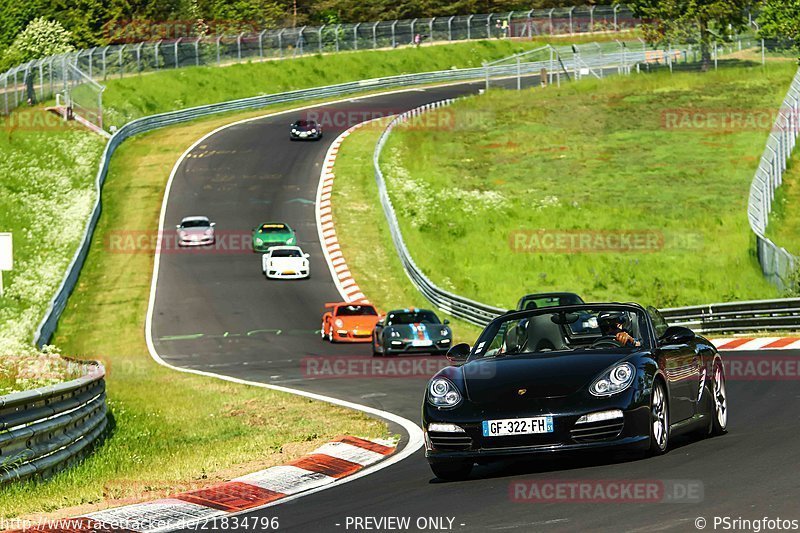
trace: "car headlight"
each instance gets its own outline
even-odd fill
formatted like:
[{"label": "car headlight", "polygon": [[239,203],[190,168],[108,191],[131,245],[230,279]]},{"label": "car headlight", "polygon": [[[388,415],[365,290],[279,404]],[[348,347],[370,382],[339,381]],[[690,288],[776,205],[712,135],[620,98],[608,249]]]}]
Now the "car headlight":
[{"label": "car headlight", "polygon": [[400,337],[400,333],[398,331],[394,330],[390,330],[390,336],[395,338],[399,338]]},{"label": "car headlight", "polygon": [[609,396],[626,390],[633,382],[635,375],[635,369],[631,363],[623,363],[613,367],[605,372],[593,382],[589,389],[590,393],[595,396]]},{"label": "car headlight", "polygon": [[439,407],[453,407],[459,404],[462,398],[461,395],[450,380],[443,378],[435,378],[430,383],[428,389],[428,402],[433,405]]},{"label": "car headlight", "polygon": [[335,322],[336,327],[340,327],[339,328],[343,327],[343,321],[341,319],[337,319]]},{"label": "car headlight", "polygon": [[443,327],[440,331],[440,335],[443,337],[446,337],[450,335],[450,331],[448,329],[444,328]]},{"label": "car headlight", "polygon": [[213,230],[209,228],[210,229],[205,230],[205,235],[211,235],[213,234]]},{"label": "car headlight", "polygon": [[294,129],[292,129],[292,133],[297,134],[299,133],[298,130]]},{"label": "car headlight", "polygon": [[318,131],[315,129],[311,129],[311,133],[315,133]]},{"label": "car headlight", "polygon": [[263,240],[257,237],[255,240],[256,245],[260,245],[259,246],[263,244]]}]

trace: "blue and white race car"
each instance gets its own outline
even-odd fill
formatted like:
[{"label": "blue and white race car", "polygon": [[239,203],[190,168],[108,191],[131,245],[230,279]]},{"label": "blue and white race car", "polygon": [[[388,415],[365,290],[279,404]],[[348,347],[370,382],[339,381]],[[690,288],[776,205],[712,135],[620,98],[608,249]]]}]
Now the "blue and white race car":
[{"label": "blue and white race car", "polygon": [[406,353],[425,353],[442,354],[448,351],[452,343],[452,334],[448,320],[441,321],[433,311],[411,308],[390,311],[378,321],[373,332],[372,344],[374,356],[385,355],[396,355]]}]

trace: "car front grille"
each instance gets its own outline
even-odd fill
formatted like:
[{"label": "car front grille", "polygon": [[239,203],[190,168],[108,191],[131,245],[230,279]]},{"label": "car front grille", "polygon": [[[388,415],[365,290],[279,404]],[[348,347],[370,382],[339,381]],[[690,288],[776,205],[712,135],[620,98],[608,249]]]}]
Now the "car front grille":
[{"label": "car front grille", "polygon": [[428,436],[432,444],[436,449],[443,450],[466,450],[472,448],[472,441],[471,437],[463,433],[428,432]]},{"label": "car front grille", "polygon": [[574,441],[579,442],[591,442],[612,439],[618,436],[622,431],[624,424],[624,419],[621,418],[613,420],[605,420],[596,422],[576,424],[571,431],[571,436]]}]

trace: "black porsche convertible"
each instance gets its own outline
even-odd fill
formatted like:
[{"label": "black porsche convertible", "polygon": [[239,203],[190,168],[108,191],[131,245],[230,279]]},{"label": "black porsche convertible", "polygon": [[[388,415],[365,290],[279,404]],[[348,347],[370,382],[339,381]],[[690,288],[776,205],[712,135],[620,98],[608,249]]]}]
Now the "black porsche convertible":
[{"label": "black porsche convertible", "polygon": [[483,463],[499,458],[584,450],[633,449],[656,455],[666,453],[672,436],[691,431],[706,435],[725,433],[727,425],[727,399],[722,358],[711,342],[684,327],[669,326],[657,310],[633,304],[585,304],[508,312],[489,323],[472,348],[465,344],[454,345],[446,356],[454,364],[441,370],[428,383],[423,404],[423,428],[425,433],[426,455],[434,474],[441,479],[466,479],[475,463]]}]

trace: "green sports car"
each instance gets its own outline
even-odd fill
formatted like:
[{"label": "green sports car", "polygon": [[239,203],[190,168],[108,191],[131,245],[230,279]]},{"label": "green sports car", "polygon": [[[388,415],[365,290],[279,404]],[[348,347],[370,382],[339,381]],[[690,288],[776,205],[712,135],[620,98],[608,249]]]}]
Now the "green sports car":
[{"label": "green sports car", "polygon": [[296,245],[296,236],[294,231],[291,227],[284,223],[278,222],[266,222],[253,229],[252,239],[253,251],[257,253],[264,253],[274,246]]}]

